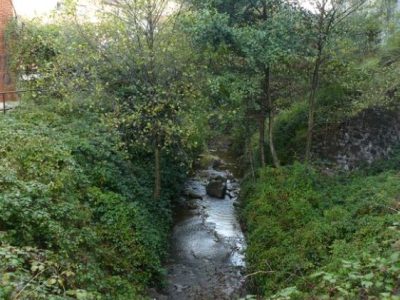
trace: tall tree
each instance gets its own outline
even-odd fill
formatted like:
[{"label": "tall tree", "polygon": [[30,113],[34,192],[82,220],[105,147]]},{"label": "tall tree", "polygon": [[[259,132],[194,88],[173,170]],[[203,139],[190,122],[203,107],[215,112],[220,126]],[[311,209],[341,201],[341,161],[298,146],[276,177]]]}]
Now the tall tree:
[{"label": "tall tree", "polygon": [[177,11],[173,14],[168,13],[170,0],[116,0],[113,4],[115,9],[107,13],[110,21],[116,25],[116,31],[122,33],[124,43],[117,42],[115,46],[128,48],[124,58],[128,63],[130,74],[132,89],[127,98],[128,102],[126,124],[131,130],[132,137],[151,150],[154,156],[154,198],[159,199],[161,191],[161,169],[162,153],[174,144],[179,142],[182,136],[182,130],[179,120],[179,116],[184,100],[190,99],[191,87],[188,71],[191,66],[189,53],[181,54],[189,48],[184,48],[184,40],[177,31]]},{"label": "tall tree", "polygon": [[273,163],[277,168],[281,165],[275,148],[274,139],[274,120],[276,112],[275,98],[279,95],[279,91],[275,90],[273,86],[273,81],[274,73],[279,69],[279,65],[288,60],[294,51],[297,45],[297,37],[292,29],[296,27],[296,22],[297,12],[295,7],[284,1],[270,0],[251,1],[251,7],[247,8],[245,18],[248,20],[246,25],[241,28],[239,36],[240,49],[249,66],[260,78],[261,84],[260,83],[261,92],[259,104],[259,138],[262,166],[266,164],[264,154],[265,134],[264,130],[266,126],[265,121],[268,116],[268,142]]},{"label": "tall tree", "polygon": [[258,124],[260,161],[262,166],[266,166],[265,133],[267,117],[269,122],[268,126],[269,146],[272,159],[275,166],[279,168],[280,164],[274,142],[274,117],[276,113],[275,99],[280,92],[274,89],[273,77],[275,71],[279,70],[279,64],[287,61],[294,51],[298,38],[293,29],[296,27],[296,7],[285,1],[277,0],[257,0],[253,1],[228,1],[224,2],[216,1],[207,2],[208,6],[203,3],[198,5],[203,8],[199,11],[204,14],[204,6],[212,17],[208,21],[209,30],[203,26],[200,34],[207,35],[203,40],[208,41],[212,40],[224,47],[226,55],[230,57],[231,66],[229,71],[239,76],[238,74],[246,75],[252,82],[256,82],[256,86],[251,85],[247,93],[246,101],[242,105],[248,108],[247,116],[252,118]]},{"label": "tall tree", "polygon": [[313,67],[311,77],[309,99],[308,125],[305,156],[306,161],[310,161],[316,109],[316,96],[319,88],[321,68],[327,59],[327,56],[329,44],[333,42],[333,39],[339,31],[339,26],[352,14],[364,4],[365,0],[348,1],[340,0],[317,0],[312,3],[312,7],[309,16],[310,31],[312,38],[312,49],[314,50]]},{"label": "tall tree", "polygon": [[[86,64],[84,72],[71,73],[82,79],[93,71],[88,67],[95,65],[95,77],[103,92],[102,96],[109,98],[109,104],[105,103],[106,111],[112,118],[113,125],[119,127],[125,142],[130,147],[153,156],[154,176],[154,198],[158,199],[161,194],[161,178],[163,157],[174,149],[180,154],[185,155],[181,149],[187,149],[189,145],[184,145],[196,128],[187,123],[192,122],[186,113],[197,96],[194,90],[196,70],[192,63],[192,56],[184,34],[180,32],[179,17],[180,7],[171,5],[169,0],[126,0],[100,1],[104,6],[97,14],[97,22],[89,26],[76,15],[76,1],[70,0],[61,17],[75,24],[75,28],[79,33],[86,52],[81,55],[88,58],[89,48],[94,58],[91,64]],[[74,49],[82,49],[81,45],[74,45]],[[59,66],[58,71],[62,72],[64,66]],[[95,27],[90,31],[85,29]]]}]

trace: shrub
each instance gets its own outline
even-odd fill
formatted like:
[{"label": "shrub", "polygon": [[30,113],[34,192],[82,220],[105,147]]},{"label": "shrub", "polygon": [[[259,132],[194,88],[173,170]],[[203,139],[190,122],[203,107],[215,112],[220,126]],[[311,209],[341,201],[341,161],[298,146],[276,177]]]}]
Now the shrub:
[{"label": "shrub", "polygon": [[[9,298],[17,294],[23,299],[62,299],[67,298],[90,299],[138,299],[146,288],[160,282],[163,271],[161,262],[167,251],[166,243],[171,222],[171,199],[177,192],[186,174],[185,164],[177,158],[166,156],[163,163],[165,189],[160,200],[154,201],[152,197],[153,179],[152,157],[145,152],[130,153],[126,149],[117,130],[106,125],[99,114],[82,111],[72,116],[67,114],[56,103],[35,107],[24,107],[0,119],[0,210],[1,254],[0,269],[3,286],[0,290],[1,298]],[[38,275],[35,265],[45,266],[46,271]]]},{"label": "shrub", "polygon": [[397,210],[400,192],[398,171],[386,171],[367,176],[362,171],[329,177],[323,175],[309,167],[297,163],[292,166],[278,169],[266,168],[261,170],[256,183],[247,182],[242,193],[244,209],[242,215],[247,228],[248,244],[247,257],[249,273],[255,273],[250,278],[250,285],[256,293],[276,299],[322,299],[331,297],[336,298],[351,299],[365,295],[374,299],[394,299],[398,286],[399,249],[394,246],[400,237],[399,232],[396,227],[400,220]]}]

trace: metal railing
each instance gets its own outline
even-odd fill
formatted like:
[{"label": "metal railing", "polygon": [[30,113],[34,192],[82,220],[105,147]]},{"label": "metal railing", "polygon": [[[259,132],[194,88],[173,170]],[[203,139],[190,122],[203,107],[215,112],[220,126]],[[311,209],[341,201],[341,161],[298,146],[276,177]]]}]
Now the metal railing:
[{"label": "metal railing", "polygon": [[14,91],[6,91],[0,92],[0,99],[3,106],[2,108],[3,114],[6,114],[7,110],[10,110],[16,108],[14,107],[8,107],[7,109],[6,104],[7,101],[6,96],[9,95],[15,95],[18,99],[20,94],[28,92],[33,92],[37,90],[16,90]]}]

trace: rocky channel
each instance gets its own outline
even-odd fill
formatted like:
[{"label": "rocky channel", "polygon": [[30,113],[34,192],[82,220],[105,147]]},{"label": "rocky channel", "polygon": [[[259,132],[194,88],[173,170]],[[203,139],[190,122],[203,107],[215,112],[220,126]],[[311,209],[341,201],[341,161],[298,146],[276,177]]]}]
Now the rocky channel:
[{"label": "rocky channel", "polygon": [[239,181],[227,170],[220,168],[216,169],[214,164],[207,169],[199,171],[186,183],[184,197],[181,201],[183,204],[172,233],[170,262],[167,267],[168,275],[167,299],[181,300],[190,299],[200,300],[205,299],[238,299],[244,291],[244,272],[245,262],[244,258],[245,240],[236,214],[235,207],[237,203],[240,188]]}]

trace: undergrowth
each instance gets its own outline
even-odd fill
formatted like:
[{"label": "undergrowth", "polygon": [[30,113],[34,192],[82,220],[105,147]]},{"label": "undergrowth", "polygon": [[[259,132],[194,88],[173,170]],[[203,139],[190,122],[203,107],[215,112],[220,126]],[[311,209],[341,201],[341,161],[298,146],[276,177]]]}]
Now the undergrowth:
[{"label": "undergrowth", "polygon": [[67,112],[53,102],[50,106],[25,107],[0,118],[0,299],[140,299],[147,288],[161,282],[163,274],[162,260],[167,250],[167,238],[171,221],[171,198],[177,194],[186,173],[185,165],[177,162],[176,158],[165,156],[163,160],[163,194],[159,201],[152,200],[153,176],[152,157],[142,151],[129,152],[122,142],[118,130],[107,125],[99,114],[86,111]]},{"label": "undergrowth", "polygon": [[272,299],[399,299],[400,278],[400,201],[399,170],[400,152],[398,152],[383,170],[379,167],[381,161],[366,169],[333,176],[323,175],[316,170],[299,163],[278,169],[268,168],[261,169],[255,183],[249,180],[245,183],[242,195],[243,203],[243,217],[247,231],[248,243],[247,258],[250,277],[250,285],[254,293]]}]

